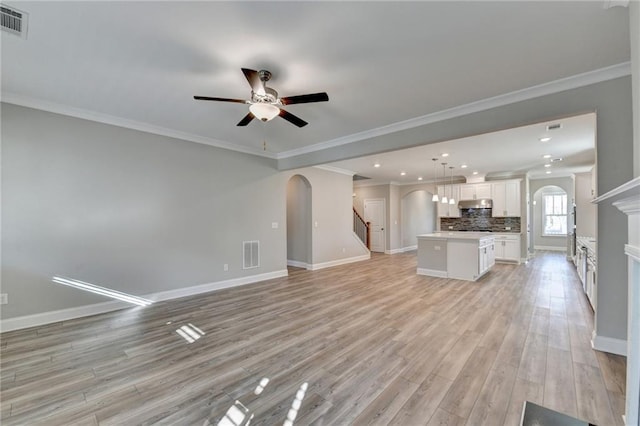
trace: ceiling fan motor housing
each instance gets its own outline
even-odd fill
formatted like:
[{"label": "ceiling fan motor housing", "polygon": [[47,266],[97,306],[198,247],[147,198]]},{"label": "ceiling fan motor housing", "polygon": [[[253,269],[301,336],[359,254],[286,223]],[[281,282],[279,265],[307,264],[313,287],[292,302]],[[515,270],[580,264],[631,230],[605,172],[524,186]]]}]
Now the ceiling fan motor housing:
[{"label": "ceiling fan motor housing", "polygon": [[268,103],[273,104],[278,103],[279,100],[277,91],[271,88],[265,86],[264,88],[265,94],[263,95],[256,93],[252,91],[252,102],[257,103]]}]

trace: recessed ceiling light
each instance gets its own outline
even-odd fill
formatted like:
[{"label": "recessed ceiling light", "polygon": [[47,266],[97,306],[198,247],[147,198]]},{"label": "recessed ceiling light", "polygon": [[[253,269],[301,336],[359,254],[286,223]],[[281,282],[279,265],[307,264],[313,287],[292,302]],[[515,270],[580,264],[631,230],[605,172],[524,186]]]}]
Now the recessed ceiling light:
[{"label": "recessed ceiling light", "polygon": [[553,138],[546,136],[548,137],[543,137],[539,139],[542,142],[547,142],[551,140]]},{"label": "recessed ceiling light", "polygon": [[543,158],[547,159],[552,157],[551,156],[550,154],[546,154],[542,156],[544,157]]},{"label": "recessed ceiling light", "polygon": [[449,153],[444,153],[440,155],[443,157],[448,157],[449,155]]},{"label": "recessed ceiling light", "polygon": [[406,171],[405,173],[404,171],[400,173],[401,176],[405,176],[406,175]]},{"label": "recessed ceiling light", "polygon": [[551,172],[552,171],[548,170],[544,173],[549,174],[551,174]]},{"label": "recessed ceiling light", "polygon": [[461,168],[465,168],[469,167],[465,164],[461,165]]},{"label": "recessed ceiling light", "polygon": [[381,167],[381,164],[380,163],[376,163],[375,162],[374,167],[377,168]]},{"label": "recessed ceiling light", "polygon": [[563,158],[561,157],[557,157],[559,158],[554,158],[550,159],[550,162],[554,162],[563,161]]},{"label": "recessed ceiling light", "polygon": [[547,167],[551,167],[551,164],[545,164],[544,167],[549,168]]},{"label": "recessed ceiling light", "polygon": [[478,173],[479,172],[475,171],[474,170],[473,175],[477,175]]},{"label": "recessed ceiling light", "polygon": [[420,181],[424,179],[422,177],[418,177],[417,180]]}]

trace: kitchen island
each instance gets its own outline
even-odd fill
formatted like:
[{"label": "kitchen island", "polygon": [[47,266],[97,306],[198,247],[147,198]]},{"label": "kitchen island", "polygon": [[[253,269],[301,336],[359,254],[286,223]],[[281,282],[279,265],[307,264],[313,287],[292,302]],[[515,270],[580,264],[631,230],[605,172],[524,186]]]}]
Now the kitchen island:
[{"label": "kitchen island", "polygon": [[417,264],[417,274],[438,277],[475,281],[488,272],[495,263],[495,237],[489,233],[475,232],[438,232],[430,234],[418,235]]}]

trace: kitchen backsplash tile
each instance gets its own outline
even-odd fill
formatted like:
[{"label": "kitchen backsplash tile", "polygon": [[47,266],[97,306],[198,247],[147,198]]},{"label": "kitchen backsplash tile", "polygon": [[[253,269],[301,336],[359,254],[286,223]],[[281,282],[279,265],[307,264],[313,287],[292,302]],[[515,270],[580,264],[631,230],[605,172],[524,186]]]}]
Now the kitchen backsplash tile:
[{"label": "kitchen backsplash tile", "polygon": [[[444,217],[440,218],[440,229],[444,231],[484,231],[489,230],[493,232],[512,233],[521,233],[521,217],[491,217],[488,211],[482,212],[482,209],[478,209],[472,214],[466,214],[465,217],[456,218],[452,217]],[[510,227],[510,230],[505,229]]]}]

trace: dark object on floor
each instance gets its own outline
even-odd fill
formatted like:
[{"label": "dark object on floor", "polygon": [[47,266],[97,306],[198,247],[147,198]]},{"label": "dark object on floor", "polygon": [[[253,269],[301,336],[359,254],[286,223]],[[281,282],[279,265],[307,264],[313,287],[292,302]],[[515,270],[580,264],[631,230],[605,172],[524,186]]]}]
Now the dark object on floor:
[{"label": "dark object on floor", "polygon": [[596,426],[596,425],[569,416],[541,406],[531,402],[526,401],[524,405],[521,426]]}]

